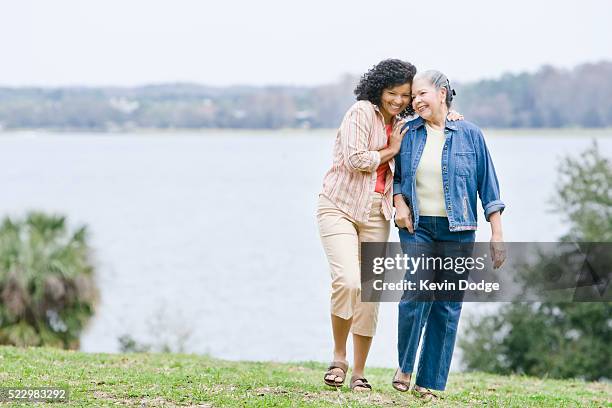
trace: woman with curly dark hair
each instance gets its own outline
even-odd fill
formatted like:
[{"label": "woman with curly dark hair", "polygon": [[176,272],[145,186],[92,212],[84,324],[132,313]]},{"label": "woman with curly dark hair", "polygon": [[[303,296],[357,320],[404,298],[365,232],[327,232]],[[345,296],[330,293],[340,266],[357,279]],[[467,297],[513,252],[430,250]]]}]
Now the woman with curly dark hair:
[{"label": "woman with curly dark hair", "polygon": [[[347,112],[337,133],[333,154],[333,163],[323,180],[323,189],[319,196],[317,215],[320,236],[330,267],[332,281],[331,290],[331,317],[334,342],[333,360],[324,376],[325,384],[335,387],[343,386],[348,368],[346,357],[346,345],[349,332],[353,333],[354,352],[352,376],[350,382],[350,390],[367,391],[372,389],[364,375],[365,364],[377,323],[378,303],[361,302],[360,256],[359,252],[360,242],[385,242],[388,237],[393,210],[392,201],[394,157],[399,151],[403,135],[400,131],[402,119],[414,113],[411,106],[411,85],[416,69],[411,63],[395,59],[388,59],[382,61],[362,76],[355,90],[357,101]],[[460,118],[458,114],[451,114],[451,119]]]}]

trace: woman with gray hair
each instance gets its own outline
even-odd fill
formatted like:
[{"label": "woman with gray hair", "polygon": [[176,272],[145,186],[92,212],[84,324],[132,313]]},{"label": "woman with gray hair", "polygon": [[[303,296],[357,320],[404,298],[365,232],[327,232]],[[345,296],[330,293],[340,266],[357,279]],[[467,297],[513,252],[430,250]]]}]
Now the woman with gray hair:
[{"label": "woman with gray hair", "polygon": [[[505,207],[500,198],[499,186],[494,167],[481,130],[469,121],[449,122],[446,118],[455,94],[446,76],[438,71],[430,70],[415,74],[411,90],[412,106],[419,117],[409,122],[402,130],[407,130],[395,162],[393,198],[396,211],[395,220],[403,252],[411,252],[419,245],[419,253],[424,246],[435,247],[435,256],[462,256],[465,246],[471,252],[477,226],[477,195],[480,196],[486,219],[491,224],[491,252],[494,268],[500,267],[505,258],[502,233],[501,214]],[[438,398],[431,390],[445,390],[462,304],[462,293],[452,298],[436,292],[434,298],[405,292],[399,304],[398,333],[398,368],[392,382],[393,387],[399,391],[408,391],[417,351],[422,333],[421,351],[413,391],[420,397],[427,400]],[[434,270],[436,281],[444,282],[448,279],[457,279],[455,271]]]}]

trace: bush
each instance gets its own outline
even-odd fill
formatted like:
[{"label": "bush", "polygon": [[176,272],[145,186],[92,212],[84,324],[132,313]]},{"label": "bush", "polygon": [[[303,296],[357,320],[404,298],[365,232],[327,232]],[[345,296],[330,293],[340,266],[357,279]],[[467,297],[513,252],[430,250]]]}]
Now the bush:
[{"label": "bush", "polygon": [[[469,321],[465,336],[459,340],[468,370],[479,370],[502,374],[519,373],[560,378],[580,377],[589,380],[612,379],[612,304],[608,302],[592,303],[513,303],[502,306],[495,314]],[[589,242],[612,242],[612,167],[610,161],[599,153],[598,147],[596,143],[577,158],[566,157],[559,168],[560,177],[554,202],[556,210],[562,213],[568,225],[568,232],[560,241]],[[541,259],[538,265],[558,266],[560,270],[562,259]],[[543,273],[534,269],[531,273]],[[526,284],[530,276],[524,276]]]},{"label": "bush", "polygon": [[79,336],[93,315],[98,294],[94,279],[94,268],[91,261],[91,251],[87,243],[87,229],[83,226],[69,232],[64,216],[48,215],[38,212],[31,212],[22,220],[14,220],[9,217],[4,218],[0,227],[0,344],[20,346],[51,346],[68,349],[79,349]]}]

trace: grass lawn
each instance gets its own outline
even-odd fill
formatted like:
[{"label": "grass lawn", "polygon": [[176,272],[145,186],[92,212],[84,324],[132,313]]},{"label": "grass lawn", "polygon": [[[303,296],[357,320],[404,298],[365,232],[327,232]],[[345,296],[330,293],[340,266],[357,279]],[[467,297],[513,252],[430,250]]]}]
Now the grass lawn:
[{"label": "grass lawn", "polygon": [[[344,386],[339,392],[326,387],[321,380],[326,365],[319,363],[232,362],[199,355],[142,353],[124,354],[93,354],[47,348],[20,348],[0,346],[0,387],[66,387],[69,391],[69,403],[41,404],[35,406],[49,406],[99,407],[107,406],[164,407],[184,406],[199,407],[391,407],[417,407],[425,405],[407,393],[399,393],[391,387],[390,382],[394,369],[370,368],[365,375],[375,390],[368,395],[353,393]],[[441,393],[443,399],[426,405],[449,407],[463,406],[516,407],[612,407],[612,384],[565,380],[542,379],[520,376],[500,376],[481,373],[452,374],[446,392]],[[34,406],[32,403],[0,403],[1,406]]]}]

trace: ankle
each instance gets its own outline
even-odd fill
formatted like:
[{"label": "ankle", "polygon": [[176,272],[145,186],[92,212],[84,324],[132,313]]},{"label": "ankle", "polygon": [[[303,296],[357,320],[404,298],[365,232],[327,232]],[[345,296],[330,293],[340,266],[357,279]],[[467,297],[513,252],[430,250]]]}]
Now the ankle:
[{"label": "ankle", "polygon": [[396,377],[404,379],[411,379],[412,372],[406,373],[402,372],[401,368],[398,368],[396,372]]},{"label": "ankle", "polygon": [[360,377],[364,377],[364,369],[357,369],[353,368],[352,372],[352,376]]},{"label": "ankle", "polygon": [[347,362],[346,355],[346,351],[342,352],[340,352],[334,351],[333,357],[334,361],[338,361]]}]

